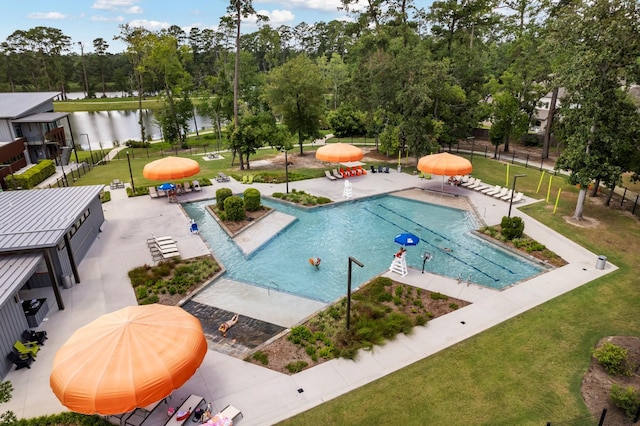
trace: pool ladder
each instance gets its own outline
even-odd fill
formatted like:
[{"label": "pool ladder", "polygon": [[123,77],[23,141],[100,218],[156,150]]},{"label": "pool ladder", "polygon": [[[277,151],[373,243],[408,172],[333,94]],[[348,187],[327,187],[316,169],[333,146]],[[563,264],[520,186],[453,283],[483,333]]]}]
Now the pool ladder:
[{"label": "pool ladder", "polygon": [[268,293],[269,296],[270,294],[270,285],[274,287],[278,291],[280,291],[280,289],[279,285],[272,281],[267,287]]}]

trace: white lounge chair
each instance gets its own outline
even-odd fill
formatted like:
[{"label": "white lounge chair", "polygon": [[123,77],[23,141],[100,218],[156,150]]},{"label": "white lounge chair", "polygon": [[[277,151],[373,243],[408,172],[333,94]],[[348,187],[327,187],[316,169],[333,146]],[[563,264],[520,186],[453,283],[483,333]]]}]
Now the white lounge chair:
[{"label": "white lounge chair", "polygon": [[187,182],[184,182],[184,192],[187,193],[192,192],[193,189],[191,183],[189,181],[185,181]]},{"label": "white lounge chair", "polygon": [[524,201],[524,197],[522,192],[517,192],[519,193],[516,193],[512,201],[512,203],[516,203],[522,201]]},{"label": "white lounge chair", "polygon": [[336,179],[336,177],[332,176],[330,172],[327,170],[325,170],[325,174],[326,178],[332,181],[335,181]]},{"label": "white lounge chair", "polygon": [[501,190],[501,186],[499,185],[495,185],[494,187],[490,187],[482,190],[481,193],[489,195],[492,195],[499,192]]},{"label": "white lounge chair", "polygon": [[472,184],[465,186],[470,189],[474,189],[479,187],[482,185],[484,185],[480,179],[475,179],[475,180]]},{"label": "white lounge chair", "polygon": [[491,187],[489,184],[482,182],[480,182],[480,183],[472,188],[473,189],[479,192],[485,189],[487,189]]},{"label": "white lounge chair", "polygon": [[201,187],[198,180],[194,180],[192,183],[193,187],[193,190],[197,192],[201,191]]},{"label": "white lounge chair", "polygon": [[343,179],[343,176],[336,170],[338,169],[332,169],[332,172],[333,176],[337,178],[338,179]]},{"label": "white lounge chair", "polygon": [[153,187],[148,187],[150,197],[153,198],[158,198],[159,194],[158,196],[157,190],[155,186],[151,186]]},{"label": "white lounge chair", "polygon": [[220,414],[224,417],[229,418],[232,422],[238,415],[242,416],[242,411],[230,405],[228,405],[220,411]]},{"label": "white lounge chair", "polygon": [[499,194],[495,194],[494,197],[497,198],[504,200],[508,200],[510,199],[513,192],[513,190],[512,189],[508,189],[505,193],[501,195]]},{"label": "white lounge chair", "polygon": [[504,196],[508,193],[509,189],[507,188],[503,188],[497,193],[492,195],[496,198],[500,198]]},{"label": "white lounge chair", "polygon": [[[510,193],[501,198],[505,201],[510,201],[513,194],[513,201],[516,202],[516,199],[518,195],[523,193],[514,193],[512,194]],[[518,199],[519,202],[522,198],[522,195],[520,195],[520,199]]]},{"label": "white lounge chair", "polygon": [[475,184],[478,180],[478,179],[472,177],[468,177],[468,178],[465,182],[461,183],[461,186],[467,187],[467,188]]}]

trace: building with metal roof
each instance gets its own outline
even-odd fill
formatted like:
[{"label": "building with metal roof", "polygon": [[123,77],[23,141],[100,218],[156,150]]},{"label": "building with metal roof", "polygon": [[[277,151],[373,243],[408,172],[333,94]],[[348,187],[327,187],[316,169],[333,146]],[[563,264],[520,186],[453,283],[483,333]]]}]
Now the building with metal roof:
[{"label": "building with metal roof", "polygon": [[[75,145],[70,123],[68,113],[54,112],[53,100],[60,96],[60,92],[38,92],[34,93],[0,93],[0,184],[4,190],[9,189],[4,179],[7,175],[16,173],[21,169],[42,159],[52,159],[59,165],[67,165]],[[67,124],[66,129],[64,123],[65,117]]]},{"label": "building with metal roof", "polygon": [[[21,191],[0,192],[0,349],[6,354],[13,350],[13,345],[25,329],[37,327],[52,301],[36,300],[37,309],[32,305],[24,305],[19,296],[20,290],[47,287],[52,288],[59,309],[64,309],[62,288],[81,282],[77,266],[84,257],[99,233],[105,219],[100,198],[103,186],[95,185]],[[4,376],[12,365],[4,358],[0,363],[0,376]]]}]

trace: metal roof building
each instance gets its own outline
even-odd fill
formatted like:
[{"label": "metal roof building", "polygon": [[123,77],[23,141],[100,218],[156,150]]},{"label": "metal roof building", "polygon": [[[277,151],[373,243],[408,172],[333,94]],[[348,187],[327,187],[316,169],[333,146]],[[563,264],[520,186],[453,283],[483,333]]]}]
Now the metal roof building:
[{"label": "metal roof building", "polygon": [[[77,266],[96,238],[104,221],[104,215],[100,198],[104,186],[96,185],[19,191],[0,192],[0,350],[6,354],[13,350],[13,343],[18,340],[25,329],[37,327],[48,309],[50,303],[45,299],[41,299],[40,317],[24,308],[19,293],[23,289],[52,288],[59,309],[65,309],[60,288],[80,282]],[[12,365],[5,359],[0,364],[0,377],[4,376]]]}]

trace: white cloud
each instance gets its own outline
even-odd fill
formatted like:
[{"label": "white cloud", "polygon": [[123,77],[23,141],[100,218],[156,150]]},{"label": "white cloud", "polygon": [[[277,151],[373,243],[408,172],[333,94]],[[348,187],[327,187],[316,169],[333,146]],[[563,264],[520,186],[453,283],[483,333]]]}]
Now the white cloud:
[{"label": "white cloud", "polygon": [[95,15],[91,17],[92,22],[93,21],[100,22],[122,22],[124,21],[124,17],[120,16],[112,17],[111,18],[99,15]]},{"label": "white cloud", "polygon": [[125,13],[130,14],[141,14],[143,13],[143,9],[141,7],[137,6],[133,6],[128,9],[127,9]]},{"label": "white cloud", "polygon": [[156,21],[154,20],[139,19],[135,20],[129,22],[129,25],[133,27],[141,27],[146,29],[150,31],[157,31],[169,28],[172,24],[165,22]]},{"label": "white cloud", "polygon": [[105,10],[114,10],[126,8],[131,7],[140,1],[138,0],[96,0],[92,7],[92,8],[96,9]]},{"label": "white cloud", "polygon": [[282,5],[288,8],[296,8],[314,10],[324,11],[329,12],[336,12],[342,4],[340,0],[256,0],[256,3],[277,3]]},{"label": "white cloud", "polygon": [[[274,27],[284,24],[293,22],[296,16],[289,10],[274,10],[270,11],[264,10],[258,10],[257,14],[263,15],[269,18],[268,24]],[[257,16],[253,15],[246,19],[251,22],[255,22]]]},{"label": "white cloud", "polygon": [[28,15],[27,17],[31,19],[50,20],[55,20],[66,19],[67,15],[57,12],[36,12]]}]

